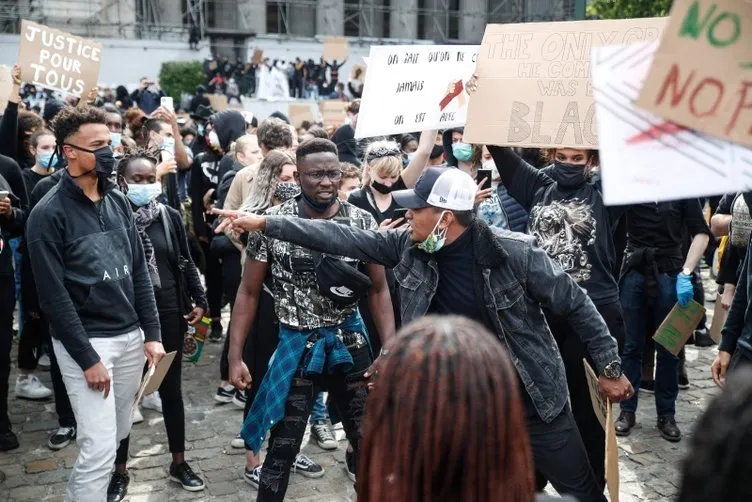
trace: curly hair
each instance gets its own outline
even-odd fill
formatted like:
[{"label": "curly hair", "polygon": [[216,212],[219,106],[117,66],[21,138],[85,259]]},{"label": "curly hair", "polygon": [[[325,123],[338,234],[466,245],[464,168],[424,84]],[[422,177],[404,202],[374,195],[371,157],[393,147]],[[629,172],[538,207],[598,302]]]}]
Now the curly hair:
[{"label": "curly hair", "polygon": [[64,108],[56,115],[51,124],[51,127],[55,135],[57,145],[60,147],[67,142],[68,138],[77,133],[82,126],[88,124],[101,124],[106,126],[106,112],[101,109],[89,106],[73,107],[68,106]]},{"label": "curly hair", "polygon": [[[593,168],[600,166],[599,152],[597,149],[585,149],[586,154],[587,158],[587,163]],[[540,156],[546,163],[551,164],[555,163],[557,149],[553,148],[545,148],[540,150]]]},{"label": "curly hair", "polygon": [[534,469],[516,372],[502,344],[480,324],[463,317],[427,316],[406,326],[388,343],[374,388],[369,394],[363,419],[363,430],[358,468],[357,496],[359,502],[437,502],[441,501],[464,502],[489,501],[500,502],[534,502]]},{"label": "curly hair", "polygon": [[151,162],[156,166],[159,162],[159,150],[156,148],[149,148],[137,146],[134,146],[126,150],[123,156],[119,158],[117,166],[117,176],[124,176],[128,166],[135,160],[142,159]]},{"label": "curly hair", "polygon": [[259,144],[268,150],[274,150],[280,148],[292,148],[293,140],[292,132],[288,124],[277,118],[267,118],[261,122],[256,132],[258,138]]}]

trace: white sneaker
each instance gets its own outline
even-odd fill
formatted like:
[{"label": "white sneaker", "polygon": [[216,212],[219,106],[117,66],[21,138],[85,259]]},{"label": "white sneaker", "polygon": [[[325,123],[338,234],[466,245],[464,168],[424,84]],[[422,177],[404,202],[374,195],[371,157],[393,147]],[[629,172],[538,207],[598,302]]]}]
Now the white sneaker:
[{"label": "white sneaker", "polygon": [[132,424],[136,424],[144,422],[144,418],[139,407],[136,407],[132,418]]},{"label": "white sneaker", "polygon": [[239,433],[235,438],[232,439],[231,443],[231,447],[235,449],[241,449],[245,448],[245,444],[244,440]]},{"label": "white sneaker", "polygon": [[163,412],[161,399],[157,390],[151,394],[144,396],[141,403],[141,408],[148,409],[161,413]]},{"label": "white sneaker", "polygon": [[25,377],[18,376],[16,381],[15,390],[16,397],[31,400],[41,400],[46,399],[52,396],[53,391],[42,384],[40,380],[34,375],[29,375]]},{"label": "white sneaker", "polygon": [[47,354],[43,354],[39,359],[38,362],[38,366],[43,369],[49,369],[51,366],[51,362],[49,357]]}]

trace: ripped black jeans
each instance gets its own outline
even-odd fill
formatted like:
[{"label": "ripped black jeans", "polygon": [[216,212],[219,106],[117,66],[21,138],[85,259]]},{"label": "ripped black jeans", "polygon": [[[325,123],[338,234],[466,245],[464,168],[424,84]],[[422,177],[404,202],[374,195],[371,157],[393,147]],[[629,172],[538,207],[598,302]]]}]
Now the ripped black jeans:
[{"label": "ripped black jeans", "polygon": [[357,460],[361,433],[361,421],[364,411],[367,394],[366,382],[362,376],[372,363],[372,359],[369,348],[363,337],[359,335],[344,334],[342,339],[353,359],[353,367],[346,373],[311,375],[305,373],[303,366],[309,347],[304,353],[296,373],[285,406],[285,417],[271,429],[269,444],[261,472],[257,502],[270,502],[283,501],[288,487],[291,468],[302,445],[302,441],[315,398],[320,391],[328,391],[335,410],[343,425],[347,438],[354,450]]}]

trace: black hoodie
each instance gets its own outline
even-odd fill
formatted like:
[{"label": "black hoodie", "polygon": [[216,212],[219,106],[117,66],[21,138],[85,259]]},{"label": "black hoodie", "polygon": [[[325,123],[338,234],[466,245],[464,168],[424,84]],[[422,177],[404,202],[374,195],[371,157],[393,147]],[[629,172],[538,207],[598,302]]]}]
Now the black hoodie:
[{"label": "black hoodie", "polygon": [[351,125],[346,124],[338,128],[332,136],[331,141],[335,143],[337,147],[339,155],[339,160],[342,162],[348,162],[357,166],[360,167],[362,154],[359,143],[354,137],[355,135],[355,131]]},{"label": "black hoodie", "polygon": [[0,216],[0,239],[5,241],[0,249],[0,276],[12,276],[14,272],[10,246],[7,239],[22,236],[28,210],[28,198],[21,170],[18,164],[10,157],[0,155],[0,190],[7,190],[11,192],[11,214],[7,216]]},{"label": "black hoodie", "polygon": [[144,331],[145,341],[161,341],[160,325],[151,280],[129,202],[111,183],[101,188],[103,198],[95,204],[85,194],[66,171],[60,180],[34,208],[28,220],[26,239],[42,311],[50,323],[52,336],[59,340],[82,369],[87,370],[101,359],[90,343],[90,338],[105,338],[126,334],[139,327]]},{"label": "black hoodie", "polygon": [[231,169],[233,159],[229,158],[221,163],[224,156],[222,152],[229,152],[230,144],[246,133],[246,124],[243,115],[235,110],[227,110],[214,114],[210,119],[219,140],[221,148],[221,152],[212,149],[197,155],[191,167],[191,177],[189,194],[192,200],[191,211],[193,219],[194,231],[197,238],[204,237],[211,240],[212,232],[205,222],[203,202],[203,197],[209,190],[216,189],[222,175]]}]

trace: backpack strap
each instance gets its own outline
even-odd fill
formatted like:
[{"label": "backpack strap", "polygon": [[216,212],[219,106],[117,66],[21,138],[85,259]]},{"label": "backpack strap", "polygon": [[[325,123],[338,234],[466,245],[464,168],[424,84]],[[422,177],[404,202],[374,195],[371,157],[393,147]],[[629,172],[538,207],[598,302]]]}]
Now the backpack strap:
[{"label": "backpack strap", "polygon": [[162,224],[164,229],[165,237],[169,255],[172,259],[176,259],[174,249],[174,245],[172,237],[172,232],[170,218],[164,205],[160,203],[160,209]]}]

